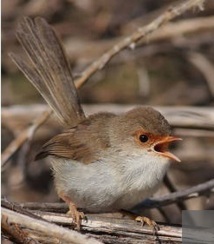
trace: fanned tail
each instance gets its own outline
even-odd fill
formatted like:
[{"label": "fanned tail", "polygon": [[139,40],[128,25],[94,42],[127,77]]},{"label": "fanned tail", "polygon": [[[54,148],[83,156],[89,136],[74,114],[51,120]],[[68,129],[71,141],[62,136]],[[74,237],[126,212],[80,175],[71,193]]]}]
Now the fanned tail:
[{"label": "fanned tail", "polygon": [[25,17],[18,23],[17,33],[17,37],[23,48],[27,54],[30,60],[26,62],[12,52],[10,56],[19,68],[36,88],[54,111],[60,121],[67,127],[72,127],[76,125],[85,118],[83,110],[80,103],[76,88],[73,81],[69,64],[62,46],[54,31],[46,21],[42,18],[38,17],[33,20],[29,17]]}]

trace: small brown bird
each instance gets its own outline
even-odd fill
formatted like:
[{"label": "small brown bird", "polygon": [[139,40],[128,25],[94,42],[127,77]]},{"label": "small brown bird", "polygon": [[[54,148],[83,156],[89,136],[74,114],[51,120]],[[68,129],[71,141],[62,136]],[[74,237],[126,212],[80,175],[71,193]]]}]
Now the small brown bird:
[{"label": "small brown bird", "polygon": [[55,136],[43,146],[36,158],[40,159],[48,156],[52,165],[57,193],[69,206],[71,213],[79,226],[79,220],[82,215],[77,211],[76,207],[85,209],[91,212],[110,212],[123,209],[128,210],[153,194],[162,181],[170,163],[170,159],[180,161],[177,157],[168,151],[168,144],[181,139],[170,135],[170,125],[160,113],[152,108],[140,106],[130,111],[120,115],[109,113],[100,113],[92,115],[86,118],[82,109],[72,77],[68,61],[61,45],[55,33],[42,17],[33,19],[25,17],[19,23],[17,31],[17,37],[31,61],[26,62],[14,54],[10,54],[12,59],[45,99],[54,111],[58,118],[67,128],[65,132]]}]

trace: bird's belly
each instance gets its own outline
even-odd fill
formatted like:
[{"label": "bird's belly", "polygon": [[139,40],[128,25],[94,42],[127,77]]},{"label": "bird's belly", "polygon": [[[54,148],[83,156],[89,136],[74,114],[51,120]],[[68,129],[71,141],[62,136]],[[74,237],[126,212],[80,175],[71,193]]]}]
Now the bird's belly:
[{"label": "bird's belly", "polygon": [[122,209],[130,209],[154,193],[157,187],[160,183],[166,171],[167,165],[157,168],[158,167],[142,167],[136,170],[133,166],[131,171],[125,167],[119,176],[117,168],[117,173],[111,170],[108,164],[103,164],[100,162],[89,165],[83,165],[83,164],[66,160],[62,160],[61,162],[52,162],[55,176],[55,183],[57,191],[59,195],[62,193],[68,196],[79,208],[83,208],[91,212],[107,212],[116,211]]},{"label": "bird's belly", "polygon": [[125,191],[123,193],[115,202],[112,207],[112,208],[117,210],[119,209],[123,209],[128,210],[134,207],[145,199],[149,197],[156,191],[157,187],[153,187],[149,189],[145,189],[142,185],[141,188],[134,189]]},{"label": "bird's belly", "polygon": [[112,206],[115,201],[119,197],[120,189],[117,189],[117,185],[114,178],[111,173],[108,169],[107,165],[102,165],[101,167],[99,163],[95,163],[92,165],[84,165],[80,163],[69,160],[63,160],[59,161],[51,160],[54,174],[55,185],[59,196],[62,194],[70,198],[75,204],[78,208],[82,208],[87,210],[91,212],[100,212],[113,211]]}]

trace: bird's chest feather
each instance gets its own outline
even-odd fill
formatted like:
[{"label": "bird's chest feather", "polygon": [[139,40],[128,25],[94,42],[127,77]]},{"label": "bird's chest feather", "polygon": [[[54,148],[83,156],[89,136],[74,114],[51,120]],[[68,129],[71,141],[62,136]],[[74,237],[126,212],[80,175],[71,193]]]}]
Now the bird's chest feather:
[{"label": "bird's chest feather", "polygon": [[87,208],[91,211],[100,211],[122,209],[127,209],[131,208],[149,196],[154,192],[161,181],[169,165],[166,160],[158,160],[157,162],[149,157],[143,157],[128,156],[130,157],[117,158],[107,162],[103,161],[93,163],[89,165],[85,165],[71,160],[52,161],[55,175],[55,181],[58,192],[64,191],[79,207]]},{"label": "bird's chest feather", "polygon": [[121,206],[121,208],[130,208],[134,206],[140,202],[144,199],[152,195],[156,191],[158,187],[161,183],[166,172],[169,166],[168,160],[164,158],[158,158],[158,160],[145,155],[143,158],[138,156],[134,157],[129,157],[118,166],[120,172],[119,186],[121,189],[121,197],[117,200],[116,204]]}]

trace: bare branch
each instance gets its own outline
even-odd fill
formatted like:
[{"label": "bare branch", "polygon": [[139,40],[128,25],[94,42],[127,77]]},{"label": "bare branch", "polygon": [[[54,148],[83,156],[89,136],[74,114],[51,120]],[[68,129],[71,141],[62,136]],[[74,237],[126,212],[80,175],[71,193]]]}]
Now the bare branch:
[{"label": "bare branch", "polygon": [[50,110],[48,110],[44,112],[43,111],[42,115],[37,117],[33,122],[31,126],[23,131],[16,139],[12,141],[2,154],[2,167],[4,167],[6,163],[13,154],[23,145],[25,141],[33,137],[34,134],[37,130],[49,117],[51,115]]},{"label": "bare branch", "polygon": [[88,234],[83,236],[83,235],[77,232],[70,229],[63,228],[54,224],[57,224],[62,226],[73,227],[71,217],[65,214],[59,214],[46,212],[42,212],[36,211],[35,213],[39,216],[46,220],[46,221],[37,220],[24,215],[13,211],[8,209],[2,208],[2,214],[3,218],[7,218],[8,224],[17,224],[25,228],[27,233],[29,237],[34,237],[35,240],[40,240],[46,238],[50,238],[50,241],[44,243],[57,243],[53,241],[55,239],[59,240],[64,243],[101,243],[95,239],[91,239],[86,236],[89,234],[93,235],[97,238],[101,239],[106,235],[113,238],[113,243],[124,243],[119,239],[125,240],[129,240],[129,242],[123,242],[126,243],[140,243],[136,240],[146,240],[152,242],[158,239],[162,241],[167,240],[176,241],[181,242],[181,227],[177,227],[165,225],[160,225],[160,229],[154,236],[154,230],[147,226],[143,226],[135,221],[130,219],[106,217],[100,214],[87,214],[87,220],[82,220],[81,230]]},{"label": "bare branch", "polygon": [[39,242],[38,241],[33,239],[30,237],[29,237],[28,233],[27,233],[17,224],[9,224],[8,222],[8,218],[5,216],[3,216],[1,221],[2,227],[3,232],[8,236],[9,236],[9,240],[10,239],[16,243],[24,243],[35,244],[39,244]]},{"label": "bare branch", "polygon": [[198,7],[202,8],[204,1],[205,0],[188,0],[190,1],[185,1],[178,5],[174,7],[170,8],[165,12],[154,20],[151,23],[144,27],[139,27],[138,30],[121,41],[113,46],[111,49],[106,52],[98,59],[94,62],[84,71],[83,72],[81,77],[77,79],[75,83],[78,85],[81,85],[91,77],[97,70],[101,70],[113,57],[124,49],[129,47],[134,50],[136,44],[140,39],[144,38],[174,18],[182,14],[188,10],[195,7]]},{"label": "bare branch", "polygon": [[203,54],[194,52],[192,52],[187,55],[188,59],[204,76],[207,82],[208,87],[210,91],[210,95],[211,94],[213,98],[214,96],[214,66]]},{"label": "bare branch", "polygon": [[[209,17],[199,18],[187,19],[169,23],[166,25],[159,29],[150,36],[149,37],[149,42],[153,42],[162,41],[168,39],[175,39],[175,38],[183,35],[188,34],[199,32],[203,30],[209,30],[213,29],[214,21],[214,17],[213,16]],[[144,39],[143,41],[138,44],[145,44],[145,43]]]},{"label": "bare branch", "polygon": [[[209,107],[185,106],[156,106],[154,108],[160,111],[174,128],[184,128],[210,131],[211,135],[214,128],[214,110]],[[38,116],[48,108],[46,105],[41,105],[36,104],[29,106],[20,106],[2,107],[2,123],[7,124],[9,120],[11,124],[10,129],[14,126],[16,126],[16,121],[21,120],[30,121]],[[130,105],[108,104],[98,104],[94,105],[83,105],[84,110],[87,115],[105,111],[110,112],[117,114],[125,112],[139,105],[137,104]]]},{"label": "bare branch", "polygon": [[179,191],[163,196],[151,198],[147,201],[142,203],[137,207],[142,208],[160,208],[158,207],[169,205],[178,201],[182,201],[208,194],[213,191],[214,191],[214,179],[213,179],[204,183],[196,185],[196,186],[189,188],[188,189]]},{"label": "bare branch", "polygon": [[20,225],[25,228],[27,228],[33,230],[37,232],[37,237],[38,239],[39,235],[44,235],[51,240],[56,239],[64,243],[69,243],[84,244],[86,243],[91,244],[95,244],[102,243],[95,239],[90,238],[75,231],[70,229],[63,228],[51,223],[33,218],[4,208],[2,208],[2,218],[6,218],[8,223],[11,224],[16,224]]}]

